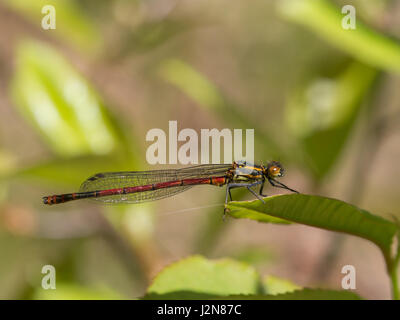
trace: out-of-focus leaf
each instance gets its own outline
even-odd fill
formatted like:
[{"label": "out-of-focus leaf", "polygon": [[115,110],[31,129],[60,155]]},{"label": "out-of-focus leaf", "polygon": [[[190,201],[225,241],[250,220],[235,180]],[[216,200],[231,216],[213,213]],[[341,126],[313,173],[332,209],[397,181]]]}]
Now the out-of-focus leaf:
[{"label": "out-of-focus leaf", "polygon": [[371,241],[377,245],[382,251],[388,266],[391,266],[393,259],[391,251],[392,244],[399,231],[398,225],[342,201],[325,197],[300,194],[290,194],[288,195],[282,195],[272,196],[264,198],[265,204],[258,200],[254,201],[232,202],[228,203],[229,214],[236,218],[245,218],[252,219],[263,222],[261,218],[262,215],[272,216],[290,221],[333,231],[342,232],[360,237]]},{"label": "out-of-focus leaf", "polygon": [[15,169],[16,165],[15,157],[11,154],[4,150],[0,150],[0,204],[6,200],[8,193],[8,185],[4,179],[8,176],[9,172]]},{"label": "out-of-focus leaf", "polygon": [[6,151],[0,149],[0,179],[1,181],[1,177],[5,175],[16,167],[16,161],[14,156]]},{"label": "out-of-focus leaf", "polygon": [[146,292],[149,294],[163,294],[178,291],[186,291],[213,295],[254,294],[258,293],[260,281],[259,276],[255,270],[251,266],[229,259],[222,259],[213,261],[208,260],[201,256],[193,256],[177,262],[167,267],[158,274]]},{"label": "out-of-focus leaf", "polygon": [[[168,299],[172,300],[193,299],[218,299],[231,300],[238,299],[261,300],[330,299],[348,300],[346,299],[360,299],[359,295],[346,291],[342,291],[311,289],[295,290],[299,287],[287,281],[276,278],[268,278],[262,283],[258,274],[253,268],[245,264],[229,259],[213,260],[207,260],[200,256],[193,256],[177,262],[167,267],[158,274],[148,289],[146,294],[142,299]],[[272,292],[277,293],[286,292],[283,294],[271,294]],[[262,293],[266,290],[266,294]]]},{"label": "out-of-focus leaf", "polygon": [[53,184],[54,185],[73,187],[78,187],[88,177],[96,173],[109,171],[132,170],[132,168],[128,166],[128,162],[121,161],[118,157],[108,156],[88,156],[84,157],[66,158],[54,159],[45,163],[35,165],[31,167],[23,168],[12,173],[8,176],[9,178],[26,179],[30,179]]},{"label": "out-of-focus leaf", "polygon": [[212,111],[218,111],[225,108],[226,101],[215,85],[210,82],[207,78],[188,64],[177,59],[166,60],[161,66],[160,73],[163,79],[179,88],[186,94],[197,102],[202,107]]},{"label": "out-of-focus leaf", "polygon": [[[139,206],[131,205],[110,206],[106,208],[107,217],[114,227],[121,232],[126,233],[132,243],[137,247],[146,247],[147,242],[151,241],[154,234],[155,225],[154,224],[155,220],[154,211],[154,203],[144,203]],[[145,250],[149,251],[149,248],[144,248]]]},{"label": "out-of-focus leaf", "polygon": [[[218,206],[207,211],[202,224],[199,225],[199,230],[196,232],[197,236],[196,236],[192,250],[193,253],[200,254],[208,256],[230,223],[228,219],[223,219],[223,204],[225,200],[225,195],[221,195],[216,202],[221,202],[221,206]],[[232,196],[237,200],[243,199],[245,195],[248,195],[248,190],[244,190],[241,188],[239,188],[233,192],[232,191]]]},{"label": "out-of-focus leaf", "polygon": [[223,233],[225,229],[229,226],[229,221],[224,221],[222,216],[223,212],[223,204],[224,198],[220,196],[221,206],[216,207],[209,210],[205,213],[204,219],[200,225],[199,223],[199,229],[196,233],[196,235],[192,249],[192,253],[201,254],[207,256],[214,247]]},{"label": "out-of-focus leaf", "polygon": [[336,162],[359,113],[364,98],[376,79],[377,71],[363,64],[353,62],[335,78],[315,78],[297,89],[289,101],[286,108],[286,122],[289,130],[297,140],[301,148],[300,152],[303,156],[303,160],[316,179],[322,179],[330,170]]},{"label": "out-of-focus leaf", "polygon": [[130,205],[110,206],[106,208],[106,218],[113,226],[120,236],[122,236],[138,258],[140,263],[140,272],[147,277],[145,278],[153,277],[151,271],[154,265],[158,265],[160,262],[159,251],[158,253],[157,245],[154,241],[155,226],[154,203],[145,203],[147,204],[135,205]]},{"label": "out-of-focus leaf", "polygon": [[335,6],[328,0],[283,0],[278,2],[278,9],[284,16],[295,22],[302,24],[320,36],[326,41],[333,45],[337,48],[349,54],[356,59],[369,65],[386,71],[400,73],[400,43],[368,27],[357,19],[356,22],[356,30],[347,30],[342,27],[342,20],[346,15],[341,13],[340,8]]},{"label": "out-of-focus leaf", "polygon": [[22,291],[25,289],[26,285],[24,277],[27,277],[27,264],[26,262],[29,258],[29,266],[31,266],[34,259],[34,254],[35,252],[32,238],[28,237],[17,237],[9,232],[5,232],[5,225],[4,207],[0,206],[0,250],[1,254],[0,269],[0,300],[9,299],[18,299]]},{"label": "out-of-focus leaf", "polygon": [[126,35],[125,45],[121,48],[118,56],[134,53],[145,53],[162,45],[174,37],[195,27],[193,20],[180,20],[167,18],[167,19],[152,21],[144,23],[139,26],[131,32]]},{"label": "out-of-focus leaf", "polygon": [[31,124],[36,128],[52,150],[62,156],[74,156],[91,154],[103,155],[115,150],[122,140],[119,130],[98,96],[83,77],[78,74],[55,50],[41,43],[28,41],[21,44],[18,49],[16,62],[17,67],[12,84],[12,91],[14,100],[20,111]]},{"label": "out-of-focus leaf", "polygon": [[76,285],[64,283],[56,283],[56,290],[47,290],[39,288],[35,291],[33,295],[33,299],[38,300],[115,300],[126,299],[116,292],[108,288],[101,288],[97,289]]},{"label": "out-of-focus leaf", "polygon": [[0,204],[2,204],[5,200],[7,197],[8,193],[8,189],[6,185],[0,181]]},{"label": "out-of-focus leaf", "polygon": [[305,289],[295,291],[281,294],[273,295],[244,296],[230,297],[228,299],[236,299],[259,300],[361,300],[361,297],[355,293],[343,290],[341,291],[336,290],[316,289],[305,288]]},{"label": "out-of-focus leaf", "polygon": [[284,151],[274,142],[262,128],[255,128],[255,123],[250,121],[242,110],[246,110],[246,108],[242,108],[229,101],[209,79],[184,61],[177,59],[171,59],[163,62],[160,66],[159,72],[161,77],[167,82],[178,88],[195,101],[203,108],[207,111],[211,111],[219,117],[222,121],[235,124],[235,126],[245,129],[256,129],[255,139],[262,148],[260,148],[261,156],[266,159],[271,158],[284,158]]},{"label": "out-of-focus leaf", "polygon": [[361,300],[362,298],[355,293],[347,291],[343,291],[320,289],[311,289],[307,288],[302,290],[297,290],[292,292],[274,295],[242,295],[218,296],[209,294],[186,291],[179,291],[162,294],[149,294],[144,297],[144,299],[159,300],[183,300],[181,299],[194,300],[216,299],[219,300]]},{"label": "out-of-focus leaf", "polygon": [[177,290],[179,291],[174,291],[161,294],[152,292],[150,293],[145,293],[147,294],[141,298],[144,300],[204,300],[217,299],[222,296],[220,296],[211,294],[200,292],[185,290]]},{"label": "out-of-focus leaf", "polygon": [[68,0],[37,0],[33,1],[19,0],[0,0],[5,4],[27,17],[38,28],[42,28],[42,20],[49,12],[42,13],[42,8],[48,5],[50,5],[54,7],[56,11],[56,30],[42,30],[51,34],[55,33],[55,34],[62,37],[73,44],[78,48],[93,52],[99,50],[102,44],[102,37],[95,25],[91,21],[90,17],[84,14],[81,7],[74,1]]},{"label": "out-of-focus leaf", "polygon": [[273,258],[273,253],[268,250],[264,247],[260,247],[254,246],[252,247],[248,247],[240,248],[231,253],[229,256],[236,260],[249,264],[254,266],[262,264],[269,261]]},{"label": "out-of-focus leaf", "polygon": [[268,275],[263,278],[263,282],[264,292],[267,294],[275,295],[280,294],[296,291],[301,289],[301,287],[295,284],[288,280],[273,276],[269,275]]}]

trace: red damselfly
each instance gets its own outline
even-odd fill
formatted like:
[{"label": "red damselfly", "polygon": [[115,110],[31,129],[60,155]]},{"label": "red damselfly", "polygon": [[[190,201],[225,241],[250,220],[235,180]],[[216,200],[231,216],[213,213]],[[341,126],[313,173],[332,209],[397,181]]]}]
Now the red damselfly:
[{"label": "red damselfly", "polygon": [[[267,166],[250,164],[245,161],[236,161],[232,164],[214,164],[200,165],[186,168],[176,169],[145,171],[133,171],[98,173],[87,179],[81,186],[79,192],[42,197],[44,204],[52,205],[80,199],[92,199],[108,203],[137,203],[162,199],[177,194],[197,185],[227,186],[226,190],[225,205],[228,201],[228,197],[232,200],[230,189],[243,187],[248,189],[255,197],[264,202],[262,198],[267,196],[263,194],[264,183],[268,181],[272,186],[298,193],[275,179],[283,176],[284,170],[280,163],[276,161],[269,162]],[[260,186],[258,194],[251,187]]]}]

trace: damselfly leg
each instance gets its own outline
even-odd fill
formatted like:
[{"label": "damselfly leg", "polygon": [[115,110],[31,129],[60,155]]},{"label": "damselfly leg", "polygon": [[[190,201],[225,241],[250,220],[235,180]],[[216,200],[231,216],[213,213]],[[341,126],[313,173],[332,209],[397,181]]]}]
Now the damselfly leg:
[{"label": "damselfly leg", "polygon": [[291,191],[295,193],[299,193],[299,192],[295,190],[288,187],[282,183],[276,180],[272,179],[269,178],[268,180],[272,186],[279,188],[281,188]]},{"label": "damselfly leg", "polygon": [[255,181],[257,182],[249,183],[228,183],[226,189],[226,194],[225,203],[224,214],[223,218],[225,219],[226,212],[227,210],[226,206],[228,202],[228,195],[230,198],[232,202],[232,197],[230,191],[231,189],[245,187],[243,188],[247,188],[254,196],[265,204],[265,201],[255,192],[251,188],[258,185],[262,184],[262,181]]},{"label": "damselfly leg", "polygon": [[265,182],[265,180],[262,180],[261,186],[259,191],[259,195],[263,197],[267,197],[268,196],[263,194],[263,190]]}]

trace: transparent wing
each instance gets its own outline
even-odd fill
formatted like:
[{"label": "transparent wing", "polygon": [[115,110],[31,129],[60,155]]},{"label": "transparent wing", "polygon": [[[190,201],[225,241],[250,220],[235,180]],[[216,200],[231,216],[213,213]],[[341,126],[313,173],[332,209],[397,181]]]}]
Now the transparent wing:
[{"label": "transparent wing", "polygon": [[[92,176],[85,181],[81,186],[79,191],[84,192],[97,191],[138,186],[144,186],[164,182],[177,181],[185,179],[214,177],[226,175],[226,172],[233,166],[230,164],[218,164],[216,165],[202,165],[179,169],[144,171],[135,171],[115,172],[99,173]],[[160,189],[133,193],[113,195],[95,198],[93,200],[109,203],[136,203],[157,200],[168,197],[187,190],[193,186],[174,186]]]}]

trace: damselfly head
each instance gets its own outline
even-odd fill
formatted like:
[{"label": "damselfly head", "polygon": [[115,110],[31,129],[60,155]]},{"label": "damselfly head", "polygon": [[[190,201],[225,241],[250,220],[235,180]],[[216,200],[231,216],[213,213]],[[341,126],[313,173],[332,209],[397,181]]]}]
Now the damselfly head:
[{"label": "damselfly head", "polygon": [[270,162],[269,162],[266,169],[265,170],[264,174],[265,174],[271,178],[273,178],[282,177],[284,174],[284,169],[281,164],[277,161],[272,161]]}]

